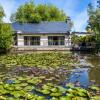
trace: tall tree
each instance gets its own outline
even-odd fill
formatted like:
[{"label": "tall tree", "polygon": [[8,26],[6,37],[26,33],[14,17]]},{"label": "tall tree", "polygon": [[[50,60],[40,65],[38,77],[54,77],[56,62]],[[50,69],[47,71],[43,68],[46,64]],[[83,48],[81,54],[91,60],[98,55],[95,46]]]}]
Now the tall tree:
[{"label": "tall tree", "polygon": [[0,6],[0,21],[1,23],[4,16],[5,16],[4,11],[1,5]]},{"label": "tall tree", "polygon": [[[95,38],[98,50],[100,50],[100,8],[96,7],[98,8],[94,9],[93,8],[92,6],[89,6],[88,10],[89,8],[88,13],[89,17],[88,26],[86,26],[91,28],[91,31],[92,29],[95,34]],[[91,7],[92,7],[92,8],[91,8]]]},{"label": "tall tree", "polygon": [[19,22],[23,22],[21,23],[26,22],[31,23],[43,21],[61,21],[66,19],[67,17],[65,13],[61,10],[56,7],[57,6],[51,5],[40,4],[36,6],[34,3],[35,2],[29,2],[27,3],[26,3],[20,6],[17,10],[18,11],[14,13],[16,14],[12,14],[11,18],[12,22],[16,21]]},{"label": "tall tree", "polygon": [[10,24],[7,24],[3,22],[3,17],[5,16],[3,8],[0,6],[0,52],[1,50],[5,51],[9,50],[12,46],[12,38],[13,32],[12,28]]},{"label": "tall tree", "polygon": [[6,50],[5,51],[10,49],[12,46],[12,34],[13,36],[12,32],[13,32],[10,24],[7,24],[4,23],[0,24],[0,49]]}]

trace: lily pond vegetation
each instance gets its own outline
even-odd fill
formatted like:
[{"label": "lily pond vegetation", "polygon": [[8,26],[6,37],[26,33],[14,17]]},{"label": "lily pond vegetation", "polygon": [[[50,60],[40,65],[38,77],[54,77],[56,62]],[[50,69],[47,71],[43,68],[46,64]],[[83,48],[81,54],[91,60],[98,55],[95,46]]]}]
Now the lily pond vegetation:
[{"label": "lily pond vegetation", "polygon": [[38,53],[34,52],[36,53],[24,54],[13,54],[1,55],[0,58],[0,69],[1,71],[3,67],[4,70],[6,70],[5,73],[2,71],[0,73],[0,100],[99,100],[100,96],[100,88],[94,85],[88,86],[88,88],[84,88],[71,83],[64,83],[66,79],[68,79],[70,72],[70,70],[75,69],[76,66],[79,62],[77,57],[75,58],[72,54],[72,53],[51,52],[43,53]]}]

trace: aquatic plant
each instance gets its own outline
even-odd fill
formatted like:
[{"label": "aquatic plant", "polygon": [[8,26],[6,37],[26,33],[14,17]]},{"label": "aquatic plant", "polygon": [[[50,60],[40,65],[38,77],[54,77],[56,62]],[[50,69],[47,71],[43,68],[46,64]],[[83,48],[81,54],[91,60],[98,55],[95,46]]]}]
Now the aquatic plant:
[{"label": "aquatic plant", "polygon": [[21,66],[25,66],[29,67],[27,66],[31,67],[33,66],[45,68],[51,67],[49,68],[57,68],[63,66],[67,66],[65,67],[69,68],[73,67],[74,64],[78,62],[76,58],[70,53],[66,53],[52,52],[52,53],[50,52],[48,53],[40,53],[24,54],[11,54],[0,56],[0,64],[6,66],[6,67]]},{"label": "aquatic plant", "polygon": [[[26,76],[28,77],[20,77],[9,79],[9,81],[7,80],[3,82],[0,82],[0,100],[47,100],[47,98],[49,98],[48,100],[68,100],[66,99],[70,100],[74,99],[76,100],[81,99],[85,100],[86,99],[91,99],[100,97],[98,96],[93,97],[88,89],[87,90],[79,87],[74,87],[74,85],[72,84],[66,84],[66,85],[64,88],[63,86],[51,83],[41,84],[42,81],[41,80],[39,77],[30,77]],[[94,87],[96,88],[92,87],[90,88],[95,89],[99,91],[100,91],[100,88]]]}]

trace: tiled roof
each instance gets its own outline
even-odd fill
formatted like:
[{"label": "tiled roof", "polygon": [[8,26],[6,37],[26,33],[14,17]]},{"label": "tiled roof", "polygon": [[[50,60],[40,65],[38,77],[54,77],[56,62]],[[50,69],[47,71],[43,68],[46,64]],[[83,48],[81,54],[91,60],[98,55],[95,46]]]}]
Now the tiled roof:
[{"label": "tiled roof", "polygon": [[42,33],[40,34],[45,33],[65,33],[70,32],[71,28],[71,26],[69,22],[59,21],[52,22],[51,20],[51,22],[47,22],[33,23],[22,23],[22,24],[17,22],[13,23],[12,22],[12,26],[14,30],[15,31],[20,34],[31,34]]}]

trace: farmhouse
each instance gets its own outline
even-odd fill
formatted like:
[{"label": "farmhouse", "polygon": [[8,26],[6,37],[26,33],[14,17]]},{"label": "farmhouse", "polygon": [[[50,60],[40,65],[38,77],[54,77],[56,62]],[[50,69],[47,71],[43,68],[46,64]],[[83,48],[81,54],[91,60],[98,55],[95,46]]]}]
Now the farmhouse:
[{"label": "farmhouse", "polygon": [[71,25],[70,21],[53,21],[55,22],[51,21],[52,22],[44,21],[46,22],[34,23],[17,23],[19,22],[12,23],[12,26],[14,30],[15,34],[15,43],[14,47],[18,50],[69,50],[71,46],[71,36],[70,38]]}]

